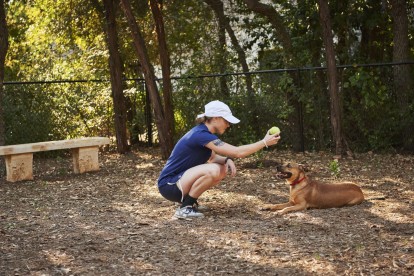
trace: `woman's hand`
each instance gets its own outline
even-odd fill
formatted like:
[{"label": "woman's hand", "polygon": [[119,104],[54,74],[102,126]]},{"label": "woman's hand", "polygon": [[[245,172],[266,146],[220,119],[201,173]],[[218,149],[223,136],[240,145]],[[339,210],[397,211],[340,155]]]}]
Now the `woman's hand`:
[{"label": "woman's hand", "polygon": [[267,131],[266,135],[262,141],[264,142],[266,146],[270,146],[274,145],[278,143],[281,137],[279,132],[279,134],[269,134],[269,131]]},{"label": "woman's hand", "polygon": [[229,158],[227,158],[224,165],[225,165],[226,175],[230,170],[230,176],[233,177],[237,174],[236,173],[237,170],[233,160]]}]

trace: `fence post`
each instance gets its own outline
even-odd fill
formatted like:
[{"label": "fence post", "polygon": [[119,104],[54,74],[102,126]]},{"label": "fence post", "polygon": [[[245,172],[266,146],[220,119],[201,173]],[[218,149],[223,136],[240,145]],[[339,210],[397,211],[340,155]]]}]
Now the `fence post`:
[{"label": "fence post", "polygon": [[[300,134],[299,132],[300,147],[300,151],[303,152],[305,151],[304,126],[303,109],[303,105],[302,101],[299,96],[298,98],[298,112],[299,130]],[[301,90],[302,89],[301,84],[301,77],[300,70],[301,69],[297,68],[297,75],[298,81],[297,79],[298,89]]]}]

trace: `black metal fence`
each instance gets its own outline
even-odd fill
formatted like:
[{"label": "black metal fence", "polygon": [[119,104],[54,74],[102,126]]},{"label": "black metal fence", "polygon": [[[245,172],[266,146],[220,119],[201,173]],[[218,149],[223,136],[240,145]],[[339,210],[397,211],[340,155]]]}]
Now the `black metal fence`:
[{"label": "black metal fence", "polygon": [[[305,67],[259,71],[173,77],[173,97],[176,123],[175,128],[177,139],[193,125],[196,115],[202,112],[206,103],[212,100],[219,99],[229,104],[234,114],[241,119],[241,123],[231,128],[225,135],[225,140],[235,144],[249,143],[260,139],[271,126],[276,125],[282,129],[283,138],[280,146],[297,150],[330,150],[332,146],[329,94],[325,67]],[[6,144],[16,144],[94,135],[114,137],[113,112],[110,85],[108,80],[57,80],[55,81],[5,82],[4,106],[6,129]],[[351,148],[361,151],[399,149],[407,142],[403,129],[413,124],[414,94],[412,90],[404,91],[407,101],[408,110],[403,111],[399,102],[395,88],[393,67],[409,67],[411,74],[407,82],[412,84],[414,77],[413,62],[397,63],[367,64],[338,66],[339,91],[344,114],[343,121],[344,133]],[[149,144],[158,141],[148,102],[149,100],[143,79],[125,79],[127,86],[125,93],[128,109],[128,129],[131,143]],[[252,90],[246,89],[246,78],[251,78]],[[162,80],[158,80],[159,88],[162,93]]]}]

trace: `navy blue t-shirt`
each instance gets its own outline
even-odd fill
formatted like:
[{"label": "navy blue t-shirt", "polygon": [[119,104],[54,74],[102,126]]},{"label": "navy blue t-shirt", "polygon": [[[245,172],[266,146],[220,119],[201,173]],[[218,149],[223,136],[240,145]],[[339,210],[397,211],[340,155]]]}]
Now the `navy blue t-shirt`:
[{"label": "navy blue t-shirt", "polygon": [[162,171],[158,180],[158,186],[160,187],[166,185],[169,181],[171,179],[183,173],[190,168],[207,162],[211,156],[212,151],[204,145],[219,138],[210,132],[204,123],[202,123],[194,127],[179,140],[175,146]]}]

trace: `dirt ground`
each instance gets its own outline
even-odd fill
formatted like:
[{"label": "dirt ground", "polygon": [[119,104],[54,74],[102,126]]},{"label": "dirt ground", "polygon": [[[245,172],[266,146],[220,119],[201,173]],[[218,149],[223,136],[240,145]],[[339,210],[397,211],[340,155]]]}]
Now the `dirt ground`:
[{"label": "dirt ground", "polygon": [[[330,165],[334,157],[327,153],[296,153],[274,150],[237,161],[238,173],[236,177],[227,179],[219,186],[206,192],[198,201],[209,208],[205,218],[190,221],[171,219],[176,206],[160,197],[155,182],[164,163],[156,150],[142,149],[124,156],[106,153],[100,155],[100,172],[77,175],[71,173],[71,158],[45,159],[35,158],[35,180],[15,183],[0,180],[0,275],[300,275],[414,275],[414,223],[413,219],[414,185],[414,156],[394,155],[358,154],[355,159],[343,159],[339,161],[339,170],[334,170]],[[288,198],[288,185],[275,176],[275,164],[286,161],[294,161],[306,165],[311,177],[324,181],[341,180],[354,181],[360,185],[367,198],[383,198],[383,200],[368,200],[357,206],[334,209],[316,209],[281,215],[259,209],[263,204],[285,202]],[[334,172],[340,173],[335,180]]]}]

